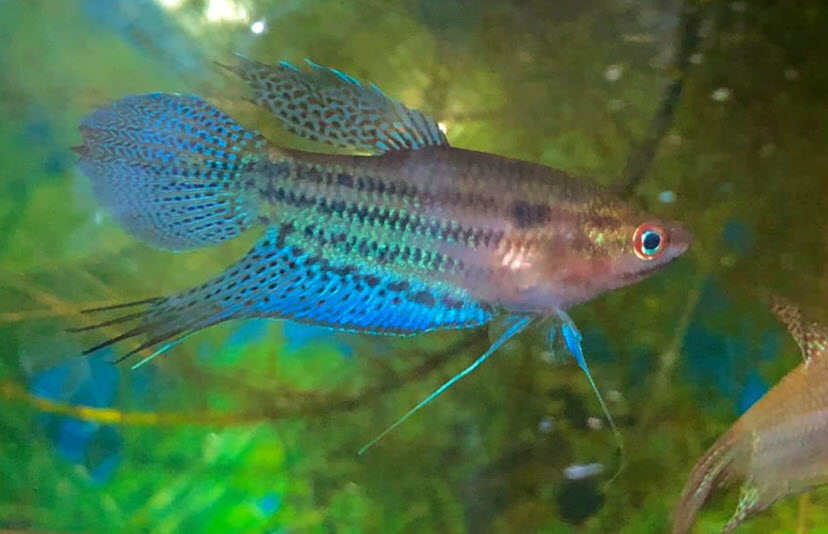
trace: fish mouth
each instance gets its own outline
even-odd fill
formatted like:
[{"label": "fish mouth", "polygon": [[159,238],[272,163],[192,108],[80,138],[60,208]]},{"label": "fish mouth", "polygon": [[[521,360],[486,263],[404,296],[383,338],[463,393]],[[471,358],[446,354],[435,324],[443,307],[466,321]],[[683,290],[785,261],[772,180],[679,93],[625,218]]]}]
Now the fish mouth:
[{"label": "fish mouth", "polygon": [[632,272],[622,273],[620,277],[625,283],[625,285],[629,285],[629,283],[640,280],[647,277],[661,270],[666,265],[663,263],[659,264],[656,264],[650,267]]},{"label": "fish mouth", "polygon": [[675,257],[681,255],[687,251],[693,240],[692,232],[683,223],[676,221],[671,221],[666,224],[669,233],[670,247],[674,252],[672,256]]}]

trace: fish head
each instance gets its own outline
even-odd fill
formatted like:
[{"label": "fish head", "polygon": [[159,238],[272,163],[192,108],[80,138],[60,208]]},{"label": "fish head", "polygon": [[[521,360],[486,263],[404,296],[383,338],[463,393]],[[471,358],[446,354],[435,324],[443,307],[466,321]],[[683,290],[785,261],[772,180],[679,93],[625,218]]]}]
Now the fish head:
[{"label": "fish head", "polygon": [[[633,284],[656,273],[687,250],[692,240],[692,235],[686,226],[678,221],[662,220],[645,213],[621,209],[610,213],[585,216],[578,230],[569,232],[563,240],[557,238],[553,244],[546,280],[557,288],[558,293],[557,306],[563,309],[591,299],[605,292]],[[556,256],[564,261],[555,261]]]}]

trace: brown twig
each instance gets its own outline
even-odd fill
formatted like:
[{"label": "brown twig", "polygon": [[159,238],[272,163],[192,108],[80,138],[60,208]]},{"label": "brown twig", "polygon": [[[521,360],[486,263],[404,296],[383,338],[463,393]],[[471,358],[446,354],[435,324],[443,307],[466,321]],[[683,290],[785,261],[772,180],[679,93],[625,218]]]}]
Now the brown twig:
[{"label": "brown twig", "polygon": [[404,374],[377,386],[368,388],[356,394],[301,394],[286,396],[274,404],[272,395],[264,402],[268,408],[225,413],[207,410],[201,411],[171,411],[167,412],[125,411],[112,408],[100,408],[54,401],[37,396],[27,391],[25,387],[10,380],[0,381],[0,395],[8,401],[24,403],[40,411],[103,424],[114,424],[136,426],[175,426],[186,425],[226,427],[299,417],[325,415],[333,413],[353,410],[363,404],[412,381],[422,379],[440,366],[451,357],[475,345],[486,334],[482,330],[477,333],[465,336],[445,349],[431,355],[422,363]]},{"label": "brown twig", "polygon": [[655,157],[656,152],[662,140],[672,125],[676,110],[689,70],[691,57],[697,52],[699,44],[699,30],[701,19],[701,11],[693,0],[685,3],[679,25],[679,46],[674,67],[675,73],[673,81],[667,86],[656,113],[651,120],[647,133],[631,150],[622,176],[613,187],[616,192],[625,196],[631,195],[646,175]]}]

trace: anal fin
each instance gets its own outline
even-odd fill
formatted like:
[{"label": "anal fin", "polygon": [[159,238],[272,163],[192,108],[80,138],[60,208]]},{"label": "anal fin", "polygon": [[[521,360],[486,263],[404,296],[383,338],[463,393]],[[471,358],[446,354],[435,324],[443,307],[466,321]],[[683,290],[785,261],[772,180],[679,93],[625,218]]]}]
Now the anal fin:
[{"label": "anal fin", "polygon": [[[141,309],[129,308],[122,315],[79,330],[89,330],[115,326],[123,328],[124,332],[94,346],[89,352],[139,336],[146,336],[146,340],[124,357],[165,345],[159,353],[173,346],[185,336],[226,320],[264,317],[290,319],[340,330],[389,335],[409,335],[439,329],[458,329],[478,326],[491,320],[491,310],[466,295],[430,285],[414,278],[401,281],[387,273],[365,272],[355,265],[335,264],[292,239],[296,234],[290,224],[269,230],[242,259],[219,275],[201,285],[165,298],[147,300]],[[99,311],[121,310],[117,305]]]}]

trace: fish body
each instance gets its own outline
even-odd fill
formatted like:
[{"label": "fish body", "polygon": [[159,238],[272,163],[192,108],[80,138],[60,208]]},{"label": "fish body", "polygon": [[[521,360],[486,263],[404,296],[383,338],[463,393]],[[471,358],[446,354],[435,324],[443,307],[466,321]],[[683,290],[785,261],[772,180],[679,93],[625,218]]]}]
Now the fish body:
[{"label": "fish body", "polygon": [[[635,225],[650,219],[633,210],[599,186],[545,166],[447,146],[439,146],[410,151],[395,151],[373,157],[325,155],[275,149],[263,164],[264,172],[252,184],[265,207],[269,224],[294,226],[303,235],[295,240],[333,263],[358,265],[360,271],[399,280],[412,278],[425,281],[442,291],[459,290],[463,296],[492,310],[546,314],[573,306],[615,286],[626,285],[646,275],[631,250]],[[683,252],[682,228],[674,223],[661,223],[678,240],[672,255]],[[613,243],[629,249],[631,254],[623,257],[604,253]],[[657,268],[672,257],[670,253],[647,268]]]},{"label": "fish body", "polygon": [[178,294],[135,303],[143,308],[88,327],[133,325],[89,351],[140,335],[147,339],[124,357],[158,346],[161,352],[192,333],[222,321],[255,317],[285,318],[344,330],[380,334],[409,335],[434,330],[476,327],[504,314],[516,317],[506,334],[493,344],[487,355],[538,317],[557,315],[568,325],[568,337],[585,372],[576,329],[564,312],[571,306],[653,274],[687,249],[691,235],[681,223],[657,220],[591,182],[542,165],[451,147],[436,121],[387,97],[376,86],[363,84],[341,72],[311,63],[308,71],[283,62],[272,66],[242,58],[228,69],[248,84],[252,102],[274,114],[288,130],[304,137],[369,155],[308,153],[277,146],[195,95],[159,94],[128,96],[87,116],[81,124],[80,168],[90,177],[98,199],[128,231],[155,246],[181,251],[216,244],[256,227],[264,234],[247,255],[215,278]]},{"label": "fish body", "polygon": [[802,350],[804,361],[784,377],[745,413],[711,447],[693,469],[677,506],[674,518],[674,533],[683,534],[691,529],[697,513],[712,491],[738,479],[742,480],[741,497],[736,511],[722,532],[731,532],[750,516],[766,508],[778,499],[812,489],[828,482],[828,352],[828,329],[804,319],[796,306],[774,297],[770,306],[786,325]]}]

